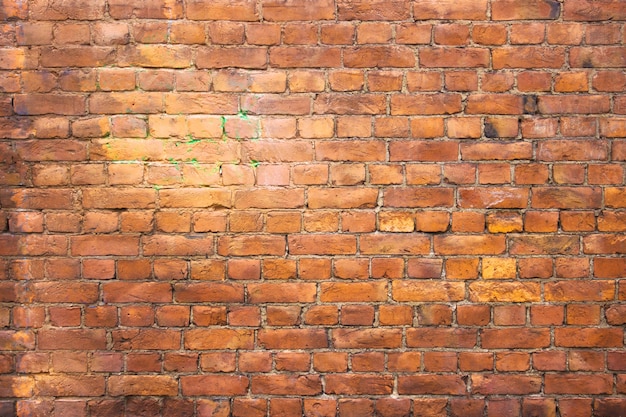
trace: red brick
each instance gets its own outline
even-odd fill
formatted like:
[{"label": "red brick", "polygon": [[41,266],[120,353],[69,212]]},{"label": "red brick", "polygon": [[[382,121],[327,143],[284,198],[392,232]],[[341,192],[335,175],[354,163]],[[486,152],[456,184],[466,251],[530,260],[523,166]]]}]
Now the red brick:
[{"label": "red brick", "polygon": [[424,348],[447,347],[470,348],[476,345],[477,339],[477,331],[469,329],[452,329],[424,328],[422,329],[411,329],[407,330],[407,346],[412,347]]},{"label": "red brick", "polygon": [[612,381],[605,376],[600,374],[578,375],[569,375],[547,374],[545,378],[545,392],[551,394],[606,394],[611,392],[612,388]]},{"label": "red brick", "polygon": [[496,355],[496,370],[506,372],[524,371],[528,371],[530,367],[530,355],[526,353],[520,352],[497,352]]},{"label": "red brick", "polygon": [[499,375],[472,376],[472,391],[486,395],[500,394],[501,395],[526,395],[539,393],[541,386],[541,378],[536,376],[521,376]]},{"label": "red brick", "polygon": [[52,30],[53,26],[48,22],[39,22],[37,23],[26,23],[20,24],[17,28],[16,35],[17,45],[48,45],[52,42],[53,34]]},{"label": "red brick", "polygon": [[227,190],[221,190],[202,188],[186,188],[182,189],[161,190],[159,193],[161,207],[174,208],[203,207],[222,208],[231,206],[231,193]]},{"label": "red brick", "polygon": [[368,329],[364,330],[358,329],[334,329],[332,335],[333,347],[341,349],[349,348],[352,349],[369,349],[396,348],[401,345],[401,333],[400,329]]},{"label": "red brick", "polygon": [[387,395],[391,394],[393,387],[393,380],[390,375],[381,375],[361,374],[357,375],[341,374],[331,374],[326,376],[326,381],[325,392],[330,394],[347,395],[363,394],[376,395]]},{"label": "red brick", "polygon": [[303,283],[262,283],[260,284],[248,284],[248,301],[251,303],[266,303],[270,302],[285,303],[296,302],[300,303],[307,302],[311,303],[315,300],[316,290],[315,284]]},{"label": "red brick", "polygon": [[426,394],[431,395],[464,395],[466,392],[466,385],[460,376],[452,375],[440,375],[416,374],[418,375],[402,376],[398,377],[398,394],[422,395]]},{"label": "red brick", "polygon": [[[431,162],[457,161],[459,145],[457,141],[423,141],[417,140],[415,141],[392,141],[389,147],[390,161],[408,161]],[[441,134],[443,134],[443,120],[441,120]],[[413,135],[416,135],[415,129],[412,128]],[[436,136],[438,133],[433,132]]]},{"label": "red brick", "polygon": [[624,198],[624,193],[625,187],[605,187],[605,203],[607,207],[614,208],[621,208],[626,207],[626,202]]},{"label": "red brick", "polygon": [[448,207],[453,205],[453,194],[451,188],[427,189],[412,187],[410,188],[390,188],[385,191],[384,196],[384,205],[388,207]]},{"label": "red brick", "polygon": [[540,113],[547,114],[573,114],[580,113],[584,114],[589,113],[603,113],[609,111],[609,104],[608,97],[599,95],[587,95],[583,96],[570,96],[566,97],[548,96],[541,96],[538,100],[538,108]]},{"label": "red brick", "polygon": [[440,73],[432,71],[428,72],[408,72],[406,76],[407,80],[407,87],[408,91],[412,92],[419,91],[437,91],[441,89],[442,83],[442,78]]},{"label": "red brick", "polygon": [[115,49],[110,47],[86,46],[68,46],[66,47],[58,48],[44,47],[41,53],[41,62],[43,67],[98,67],[110,65],[114,62],[115,53]]},{"label": "red brick", "polygon": [[594,263],[594,276],[600,278],[618,278],[626,266],[626,260],[618,258],[595,258]]},{"label": "red brick", "polygon": [[87,150],[84,144],[77,141],[63,140],[51,140],[43,142],[36,140],[34,141],[26,141],[18,143],[16,147],[18,155],[26,161],[48,161],[52,160],[61,161],[76,161],[85,159]]},{"label": "red brick", "polygon": [[452,114],[460,112],[462,107],[460,94],[449,94],[408,95],[400,94],[392,95],[391,100],[391,115],[411,115]]},{"label": "red brick", "polygon": [[537,329],[519,328],[511,328],[509,329],[486,329],[481,332],[482,347],[487,349],[500,348],[523,348],[521,349],[549,347],[550,343],[550,333],[548,329],[536,328]]},{"label": "red brick", "polygon": [[360,240],[360,248],[362,253],[366,255],[379,254],[428,254],[430,246],[430,239],[423,235],[419,235],[415,234],[398,236],[393,234],[381,234],[374,236],[362,236]]},{"label": "red brick", "polygon": [[410,15],[410,3],[405,0],[394,0],[387,2],[380,0],[370,1],[372,2],[358,1],[355,2],[351,1],[342,0],[338,2],[338,18],[342,20],[406,20]]},{"label": "red brick", "polygon": [[541,23],[529,23],[527,24],[515,24],[511,25],[511,33],[510,38],[511,44],[539,44],[543,42],[545,38],[545,25]]},{"label": "red brick", "polygon": [[143,349],[148,350],[155,350],[178,349],[180,346],[180,332],[175,330],[155,329],[134,329],[130,330],[116,330],[112,331],[113,349],[122,351]]},{"label": "red brick", "polygon": [[369,263],[367,259],[338,259],[334,261],[333,273],[337,278],[352,279],[365,279],[368,277],[369,269]]},{"label": "red brick", "polygon": [[23,49],[17,48],[4,48],[0,54],[0,69],[15,69],[34,68],[37,66],[33,60],[34,59],[34,55]]},{"label": "red brick", "polygon": [[617,398],[601,398],[594,400],[594,412],[599,416],[607,416],[614,415],[620,413],[626,404],[623,399]]},{"label": "red brick", "polygon": [[51,330],[40,330],[38,337],[39,348],[46,350],[74,350],[78,346],[85,350],[91,350],[104,349],[106,342],[105,329],[73,329]]},{"label": "red brick", "polygon": [[621,19],[620,16],[624,16],[624,11],[621,2],[617,0],[603,0],[600,7],[595,3],[593,3],[589,0],[585,0],[570,4],[565,4],[564,9],[564,20],[589,21],[599,21],[607,19]]},{"label": "red brick", "polygon": [[570,140],[566,141],[560,140],[547,140],[541,142],[537,150],[538,155],[538,159],[547,161],[576,160],[604,160],[608,159],[608,144],[603,141],[596,141]]},{"label": "red brick", "polygon": [[326,302],[348,302],[355,301],[359,302],[374,301],[383,301],[387,299],[386,291],[388,286],[383,282],[361,283],[357,282],[353,283],[329,282],[327,283],[322,283],[320,297],[321,301]]},{"label": "red brick", "polygon": [[321,329],[267,329],[259,331],[258,340],[258,345],[268,349],[300,349],[323,348],[329,347],[326,332]]},{"label": "red brick", "polygon": [[[283,162],[297,162],[310,161],[313,157],[313,149],[310,143],[299,141],[293,141],[286,143],[270,141],[256,141],[253,143],[247,143],[244,147],[250,158],[262,162],[272,163]],[[293,125],[293,134],[284,135],[285,138],[295,136],[295,119]]]},{"label": "red brick", "polygon": [[132,302],[136,301],[167,302],[172,300],[172,290],[168,283],[151,283],[111,282],[104,284],[103,288],[104,298],[108,302]]},{"label": "red brick", "polygon": [[266,316],[268,324],[274,326],[288,326],[300,324],[300,315],[301,311],[300,307],[296,306],[268,306],[266,310]]},{"label": "red brick", "polygon": [[530,355],[526,353],[520,352],[497,352],[496,355],[496,370],[506,372],[525,371],[529,370],[530,366]]},{"label": "red brick", "polygon": [[211,8],[207,8],[204,0],[190,0],[187,5],[187,18],[194,20],[230,20],[253,21],[258,20],[258,12],[256,2],[249,0],[228,1],[224,0],[219,0],[213,3]]},{"label": "red brick", "polygon": [[432,48],[421,50],[419,54],[420,64],[429,68],[451,67],[456,68],[465,68],[486,67],[489,63],[489,53],[488,49],[478,48]]},{"label": "red brick", "polygon": [[458,46],[467,44],[469,40],[469,26],[462,24],[444,24],[435,26],[433,36],[434,34],[434,42],[441,45],[453,45]]},{"label": "red brick", "polygon": [[338,67],[340,62],[340,49],[331,47],[306,47],[306,48],[286,46],[272,47],[269,53],[269,61],[270,65],[280,68],[313,68]]},{"label": "red brick", "polygon": [[5,2],[3,5],[2,12],[0,13],[0,17],[4,20],[14,19],[16,18],[25,19],[28,17],[28,13],[29,7],[28,3],[25,4],[21,3]]},{"label": "red brick", "polygon": [[545,187],[535,188],[533,192],[531,204],[533,208],[576,208],[580,209],[589,208],[600,208],[600,189],[596,187],[561,187],[557,189],[553,189]]},{"label": "red brick", "polygon": [[[223,256],[235,256],[266,255],[283,255],[285,252],[285,241],[284,237],[278,236],[253,236],[240,235],[238,236],[225,236],[220,238],[218,242],[218,253]],[[208,247],[205,243],[204,248]]]},{"label": "red brick", "polygon": [[249,44],[258,45],[277,45],[280,41],[280,26],[276,24],[262,24],[250,24],[246,25],[246,39]]},{"label": "red brick", "polygon": [[306,353],[294,352],[281,352],[283,353],[278,353],[274,356],[276,363],[276,370],[295,371],[306,371],[310,369],[310,355]]},{"label": "red brick", "polygon": [[309,4],[303,0],[291,2],[287,4],[274,0],[264,0],[262,5],[264,18],[271,21],[310,20],[321,20],[334,19],[335,15],[334,3],[329,0],[325,0],[314,6]]},{"label": "red brick", "polygon": [[94,395],[103,395],[105,391],[105,384],[104,377],[100,376],[64,376],[40,375],[35,378],[35,391],[36,395],[49,396],[80,396],[82,397]]},{"label": "red brick", "polygon": [[306,311],[304,316],[304,320],[306,324],[317,325],[331,325],[339,323],[338,315],[338,311],[337,307],[333,306],[312,306]]},{"label": "red brick", "polygon": [[446,277],[450,279],[473,279],[478,277],[479,260],[475,258],[456,258],[446,260]]},{"label": "red brick", "polygon": [[354,254],[356,251],[356,241],[355,237],[346,235],[342,236],[338,235],[293,235],[288,238],[289,249],[290,253],[298,255],[315,254],[319,255],[340,254]]},{"label": "red brick", "polygon": [[259,375],[251,377],[251,389],[252,393],[257,394],[286,395],[312,396],[320,394],[322,390],[321,380],[319,376],[315,375],[289,376],[291,375]]},{"label": "red brick", "polygon": [[14,235],[4,234],[0,236],[0,255],[11,256],[23,255],[24,256],[49,255],[65,255],[67,252],[67,238],[56,235],[42,235],[38,234],[24,235]]},{"label": "red brick", "polygon": [[86,4],[79,1],[74,1],[61,4],[55,4],[56,7],[50,7],[49,0],[36,0],[31,6],[31,12],[36,20],[64,20],[68,19],[83,20],[97,20],[104,17],[105,5],[105,1],[99,0]]},{"label": "red brick", "polygon": [[30,94],[26,95],[16,95],[13,104],[15,113],[19,115],[40,115],[49,114],[72,115],[80,115],[86,113],[86,102],[85,97],[75,95],[49,94],[44,96],[39,94]]},{"label": "red brick", "polygon": [[560,68],[564,62],[564,50],[561,48],[553,48],[533,46],[519,46],[517,47],[506,47],[494,49],[492,53],[493,65],[494,69],[513,68]]},{"label": "red brick", "polygon": [[344,209],[353,208],[370,208],[375,206],[378,198],[378,190],[371,188],[363,188],[359,190],[346,191],[344,188],[311,188],[308,195],[309,199],[308,205],[310,209],[331,208],[340,208]]},{"label": "red brick", "polygon": [[538,0],[527,2],[522,2],[518,0],[497,0],[492,7],[492,18],[495,20],[519,20],[556,19],[560,16],[561,5],[556,1],[550,0],[548,1]]},{"label": "red brick", "polygon": [[402,46],[362,46],[364,47],[351,48],[344,50],[344,66],[351,68],[391,67],[402,68],[410,68],[415,66],[415,58],[413,52],[410,48]]},{"label": "red brick", "polygon": [[253,331],[245,329],[238,330],[228,329],[193,329],[184,331],[184,344],[187,349],[195,350],[238,349],[251,349],[253,345]]},{"label": "red brick", "polygon": [[66,282],[38,282],[31,285],[33,299],[43,303],[56,302],[79,303],[89,304],[93,303],[97,298],[97,284],[93,283],[77,283],[64,281]]},{"label": "red brick", "polygon": [[443,1],[427,0],[413,5],[413,13],[416,20],[444,19],[445,20],[482,20],[486,19],[487,7],[487,0],[474,1],[464,0],[452,2],[447,0]]},{"label": "red brick", "polygon": [[555,346],[574,347],[619,347],[623,346],[623,330],[616,328],[606,328],[602,329],[598,328],[561,328],[555,330]]},{"label": "red brick", "polygon": [[431,282],[413,281],[397,281],[393,283],[392,297],[395,301],[428,302],[439,302],[458,301],[464,298],[464,284],[460,282],[439,282],[435,281]]},{"label": "red brick", "polygon": [[256,259],[232,259],[228,261],[228,278],[234,279],[251,280],[256,280],[261,278],[261,262]]},{"label": "red brick", "polygon": [[72,254],[82,256],[115,255],[138,255],[139,243],[137,238],[130,236],[109,236],[105,235],[93,236],[84,235],[86,236],[73,236],[70,241]]},{"label": "red brick", "polygon": [[112,396],[117,396],[122,395],[126,396],[131,395],[174,395],[178,390],[178,384],[174,377],[162,375],[114,375],[109,378],[108,385],[109,391]]}]

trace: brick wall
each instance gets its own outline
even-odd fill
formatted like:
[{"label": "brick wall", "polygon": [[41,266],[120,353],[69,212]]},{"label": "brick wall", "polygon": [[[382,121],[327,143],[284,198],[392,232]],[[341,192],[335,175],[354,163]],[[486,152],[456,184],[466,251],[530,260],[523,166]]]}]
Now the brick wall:
[{"label": "brick wall", "polygon": [[0,0],[0,417],[309,416],[618,417],[626,412],[626,357],[623,326],[626,322],[626,65],[625,0]]}]

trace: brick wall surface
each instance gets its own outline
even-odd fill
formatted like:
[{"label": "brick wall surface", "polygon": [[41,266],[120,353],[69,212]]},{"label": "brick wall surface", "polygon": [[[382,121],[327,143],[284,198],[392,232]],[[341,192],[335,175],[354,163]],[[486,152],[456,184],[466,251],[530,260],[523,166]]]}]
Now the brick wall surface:
[{"label": "brick wall surface", "polygon": [[611,0],[0,0],[0,417],[230,416],[615,417],[626,416],[626,183],[626,1]]}]

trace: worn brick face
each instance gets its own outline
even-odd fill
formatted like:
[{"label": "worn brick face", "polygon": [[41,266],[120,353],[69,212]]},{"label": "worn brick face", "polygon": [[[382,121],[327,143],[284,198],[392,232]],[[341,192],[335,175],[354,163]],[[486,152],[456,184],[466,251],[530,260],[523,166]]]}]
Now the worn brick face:
[{"label": "worn brick face", "polygon": [[625,8],[624,0],[41,0],[0,2],[0,415],[96,417],[157,415],[165,417],[250,416],[558,416],[569,417],[618,416],[626,407],[624,334],[626,290],[626,83]]}]

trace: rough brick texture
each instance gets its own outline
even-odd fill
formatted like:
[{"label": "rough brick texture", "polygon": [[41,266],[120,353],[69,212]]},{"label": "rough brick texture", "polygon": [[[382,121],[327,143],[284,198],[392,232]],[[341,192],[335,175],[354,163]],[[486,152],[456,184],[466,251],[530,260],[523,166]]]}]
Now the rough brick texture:
[{"label": "rough brick texture", "polygon": [[0,0],[0,417],[106,417],[313,416],[614,417],[626,415],[626,181],[626,1],[615,0]]}]

